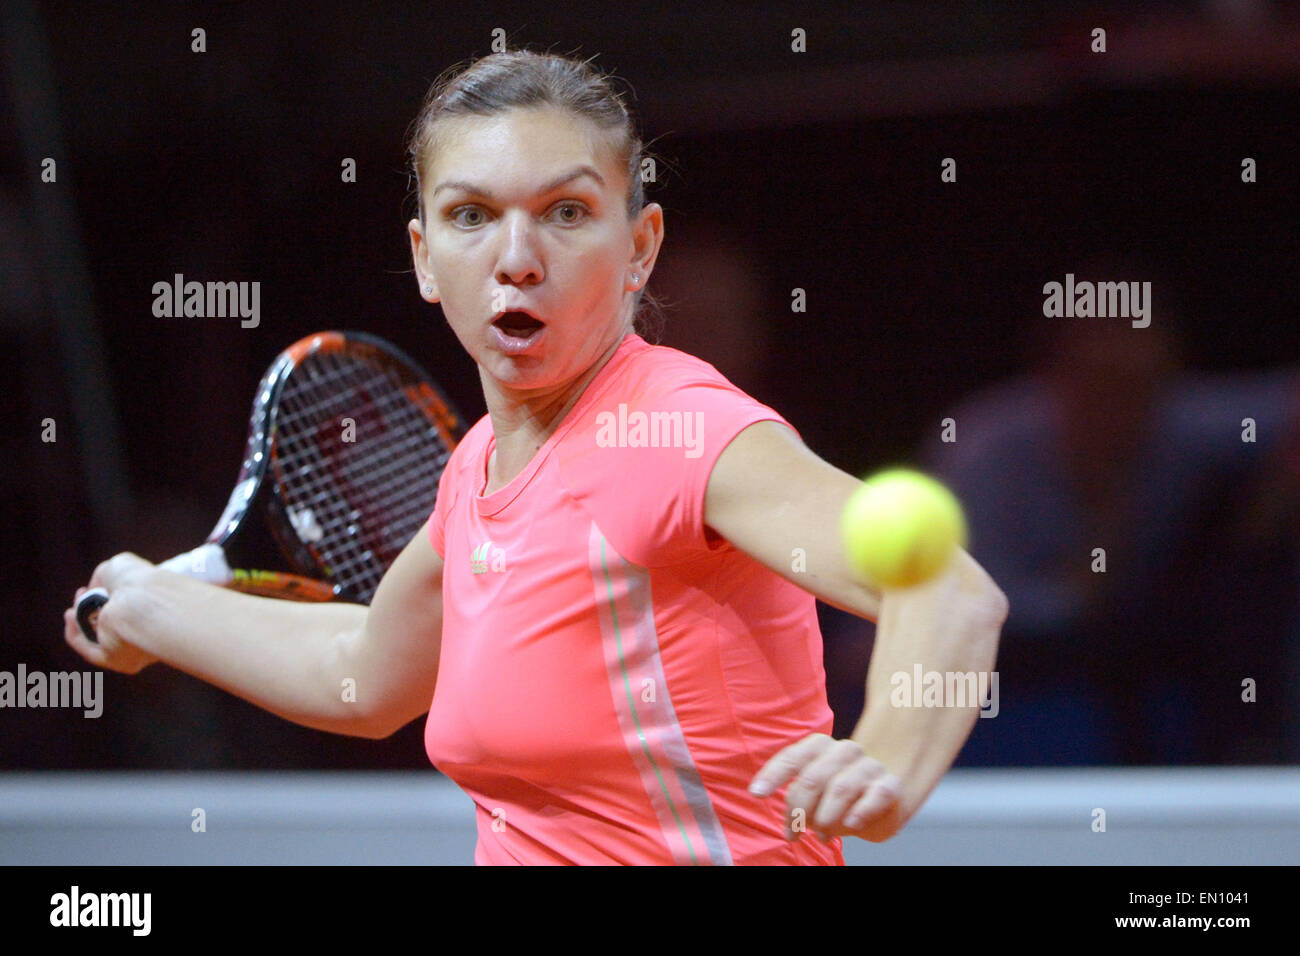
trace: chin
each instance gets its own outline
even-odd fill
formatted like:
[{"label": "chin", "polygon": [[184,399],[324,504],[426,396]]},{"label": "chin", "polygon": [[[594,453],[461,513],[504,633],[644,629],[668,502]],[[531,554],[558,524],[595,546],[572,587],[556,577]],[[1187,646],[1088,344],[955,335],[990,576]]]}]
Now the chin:
[{"label": "chin", "polygon": [[548,368],[545,358],[533,356],[513,358],[491,350],[486,363],[480,363],[493,378],[505,385],[515,388],[532,388],[543,387],[553,384],[554,375],[552,370]]}]

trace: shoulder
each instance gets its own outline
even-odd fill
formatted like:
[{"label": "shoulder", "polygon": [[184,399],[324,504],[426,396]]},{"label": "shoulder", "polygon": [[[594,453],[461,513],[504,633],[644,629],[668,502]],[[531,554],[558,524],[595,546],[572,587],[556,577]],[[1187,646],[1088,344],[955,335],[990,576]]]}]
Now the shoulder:
[{"label": "shoulder", "polygon": [[[720,446],[709,456],[709,445],[716,440],[726,441],[748,422],[771,417],[784,422],[782,416],[729,381],[720,371],[708,362],[672,347],[652,345],[634,335],[597,387],[580,404],[558,442],[561,462],[568,464],[580,459],[585,467],[598,460],[603,468],[641,468],[657,457],[634,449],[643,448],[680,448],[682,440],[695,443],[685,464],[697,464],[702,456],[711,464]],[[634,450],[626,454],[606,451],[612,448]]]},{"label": "shoulder", "polygon": [[649,567],[663,566],[710,550],[703,523],[703,500],[710,472],[725,446],[748,425],[766,419],[785,419],[731,383],[710,363],[670,347],[648,345],[638,338],[627,349],[591,398],[583,402],[554,453],[559,481],[569,497],[583,508],[619,552],[635,563]]},{"label": "shoulder", "polygon": [[[560,458],[565,463],[580,459],[585,466],[598,459],[604,468],[639,468],[655,465],[710,466],[723,445],[745,425],[765,418],[786,422],[781,415],[731,382],[709,362],[673,348],[648,344],[635,335],[598,387],[580,405],[562,437]],[[690,445],[685,461],[676,461],[671,455],[650,454],[636,449],[682,448],[683,440]],[[627,449],[625,454],[608,449]]]},{"label": "shoulder", "polygon": [[637,336],[631,351],[630,364],[642,372],[654,370],[664,375],[720,382],[736,388],[715,366],[703,359],[670,346],[651,344]]},{"label": "shoulder", "polygon": [[615,377],[611,391],[643,405],[673,404],[675,398],[701,399],[706,398],[731,403],[762,404],[733,383],[712,364],[698,357],[671,347],[647,343],[638,336],[630,347],[627,359]]}]

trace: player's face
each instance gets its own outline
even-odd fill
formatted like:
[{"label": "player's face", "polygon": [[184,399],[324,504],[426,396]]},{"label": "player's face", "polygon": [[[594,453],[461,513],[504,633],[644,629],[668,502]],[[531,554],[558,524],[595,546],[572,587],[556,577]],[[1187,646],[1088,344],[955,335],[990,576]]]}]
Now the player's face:
[{"label": "player's face", "polygon": [[[429,300],[439,302],[458,339],[487,375],[510,389],[544,388],[563,384],[583,374],[622,335],[629,310],[636,249],[626,209],[627,175],[587,121],[557,109],[528,109],[487,117],[457,117],[441,129],[447,134],[423,177],[425,221],[410,224],[417,265],[425,257],[423,284],[435,286]],[[526,317],[500,315],[510,309],[528,310],[541,324],[531,324]]]}]

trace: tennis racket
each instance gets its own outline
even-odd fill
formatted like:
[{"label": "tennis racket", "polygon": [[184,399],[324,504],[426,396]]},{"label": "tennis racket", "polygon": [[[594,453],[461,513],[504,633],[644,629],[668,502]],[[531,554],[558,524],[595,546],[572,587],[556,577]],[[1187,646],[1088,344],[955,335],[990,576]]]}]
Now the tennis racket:
[{"label": "tennis racket", "polygon": [[[303,601],[344,600],[368,605],[385,571],[433,511],[440,476],[464,429],[464,421],[426,372],[392,344],[367,333],[330,331],[309,335],[286,348],[266,371],[255,394],[243,463],[229,501],[205,543],[159,565],[166,569],[247,593]],[[78,599],[76,613],[81,630],[93,641],[98,613],[110,596],[103,588],[93,588]],[[292,571],[265,570],[248,562],[277,548]]]}]

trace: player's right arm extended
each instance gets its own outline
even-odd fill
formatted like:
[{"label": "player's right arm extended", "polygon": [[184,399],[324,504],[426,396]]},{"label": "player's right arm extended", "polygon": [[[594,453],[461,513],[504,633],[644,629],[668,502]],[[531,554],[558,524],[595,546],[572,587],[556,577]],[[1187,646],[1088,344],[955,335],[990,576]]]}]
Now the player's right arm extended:
[{"label": "player's right arm extended", "polygon": [[106,587],[110,597],[97,618],[98,643],[88,641],[80,631],[72,607],[65,611],[65,640],[93,665],[131,673],[159,660],[295,723],[335,733],[372,738],[386,737],[428,710],[436,680],[441,638],[443,561],[421,530],[400,554],[382,580],[369,607],[340,603],[311,604],[250,596],[165,571],[127,552],[100,564],[89,585]]}]

